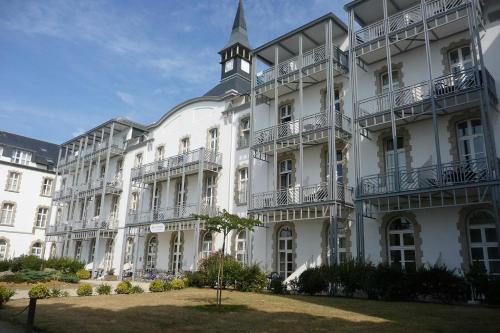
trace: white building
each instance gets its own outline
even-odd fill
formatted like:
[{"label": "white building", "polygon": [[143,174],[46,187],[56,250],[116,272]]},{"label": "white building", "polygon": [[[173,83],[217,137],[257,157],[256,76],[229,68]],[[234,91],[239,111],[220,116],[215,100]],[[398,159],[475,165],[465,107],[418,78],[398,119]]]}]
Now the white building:
[{"label": "white building", "polygon": [[357,257],[372,261],[398,263],[409,269],[421,264],[445,263],[448,267],[466,269],[473,260],[481,260],[492,273],[500,273],[497,236],[500,232],[498,164],[499,126],[496,78],[500,77],[500,66],[495,62],[500,54],[499,35],[500,7],[491,0],[484,5],[475,0],[356,0],[345,6],[350,19],[347,25],[331,12],[253,50],[249,44],[241,0],[228,44],[221,51],[221,82],[205,95],[179,104],[153,124],[145,126],[117,118],[63,144],[57,173],[62,176],[61,191],[54,198],[60,205],[62,219],[49,229],[47,241],[58,245],[58,254],[91,262],[96,274],[112,269],[132,268],[138,276],[151,270],[196,270],[199,259],[220,248],[221,236],[205,233],[203,223],[192,218],[193,213],[214,214],[223,208],[240,215],[255,214],[264,222],[262,227],[229,236],[228,252],[244,263],[258,263],[267,272],[275,271],[290,279],[308,267]]},{"label": "white building", "polygon": [[57,161],[58,145],[6,132],[0,130],[0,261],[23,255],[35,255],[41,257],[47,256],[45,244],[45,230],[49,223],[51,210],[51,199],[55,185],[55,169]]}]

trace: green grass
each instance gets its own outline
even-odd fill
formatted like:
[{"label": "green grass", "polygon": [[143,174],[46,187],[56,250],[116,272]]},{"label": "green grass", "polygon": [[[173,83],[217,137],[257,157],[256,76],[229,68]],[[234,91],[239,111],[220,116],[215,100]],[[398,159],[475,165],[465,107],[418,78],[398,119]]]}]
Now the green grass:
[{"label": "green grass", "polygon": [[[59,298],[38,301],[35,326],[43,332],[142,332],[277,332],[461,332],[497,332],[500,325],[500,310],[474,306],[456,306],[416,303],[374,301],[342,298],[302,296],[285,296],[227,291],[223,293],[223,309],[220,313],[216,311],[214,290],[189,288],[184,290],[143,294]],[[16,300],[8,303],[0,312],[0,319],[12,320],[12,315],[26,306],[28,300]],[[24,313],[13,320],[20,323],[27,319]]]}]

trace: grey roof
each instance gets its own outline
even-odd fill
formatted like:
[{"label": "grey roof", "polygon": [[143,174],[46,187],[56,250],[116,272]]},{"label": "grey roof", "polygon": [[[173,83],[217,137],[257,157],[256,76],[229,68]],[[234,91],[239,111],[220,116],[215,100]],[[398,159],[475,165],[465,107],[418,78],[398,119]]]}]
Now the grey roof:
[{"label": "grey roof", "polygon": [[248,38],[247,31],[246,21],[244,13],[243,1],[239,0],[239,2],[231,33],[228,43],[224,46],[223,50],[227,48],[238,43],[250,49],[251,48],[249,44]]},{"label": "grey roof", "polygon": [[0,131],[0,145],[4,147],[3,152],[3,156],[7,157],[11,157],[14,149],[18,149],[28,151],[32,153],[32,162],[47,166],[48,171],[49,170],[53,169],[57,162],[59,150],[59,145],[23,136],[3,131]]},{"label": "grey roof", "polygon": [[250,81],[240,75],[236,74],[221,81],[220,83],[203,95],[206,96],[223,96],[227,92],[231,90],[235,90],[239,93],[242,94],[246,93],[250,91]]}]

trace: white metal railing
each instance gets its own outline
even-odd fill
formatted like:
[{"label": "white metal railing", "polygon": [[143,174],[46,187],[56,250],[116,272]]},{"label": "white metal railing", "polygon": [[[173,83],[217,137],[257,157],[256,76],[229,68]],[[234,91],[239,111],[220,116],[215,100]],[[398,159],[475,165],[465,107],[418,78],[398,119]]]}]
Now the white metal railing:
[{"label": "white metal railing", "polygon": [[67,187],[58,191],[54,192],[54,200],[59,200],[65,197],[71,196],[72,192],[72,188],[71,187]]},{"label": "white metal railing", "polygon": [[219,212],[216,206],[207,204],[206,202],[202,202],[198,210],[198,203],[192,203],[180,205],[176,205],[172,207],[155,209],[146,211],[129,213],[127,224],[140,224],[160,222],[167,222],[170,220],[175,220],[192,218],[192,214],[206,214],[210,216],[214,216]]},{"label": "white metal railing", "polygon": [[[391,171],[386,173],[367,176],[361,178],[360,187],[359,191],[362,196],[382,194],[403,191],[412,191],[435,188],[441,186],[449,186],[480,182],[490,180],[490,174],[486,158],[478,158],[442,164],[440,169],[435,165],[411,169],[402,168],[398,173]],[[396,176],[399,180],[399,190],[396,186]],[[441,177],[441,183],[438,182]]]},{"label": "white metal railing", "polygon": [[66,223],[57,223],[53,225],[51,225],[48,227],[47,232],[48,234],[53,233],[60,233],[69,231],[70,229],[69,225]]},{"label": "white metal railing", "polygon": [[325,44],[315,48],[308,51],[303,54],[303,67],[306,67],[326,60],[327,58],[326,52],[326,48]]},{"label": "white metal railing", "polygon": [[287,122],[280,124],[276,126],[276,135],[277,139],[281,139],[296,135],[299,133],[299,120],[295,120],[293,121]]}]

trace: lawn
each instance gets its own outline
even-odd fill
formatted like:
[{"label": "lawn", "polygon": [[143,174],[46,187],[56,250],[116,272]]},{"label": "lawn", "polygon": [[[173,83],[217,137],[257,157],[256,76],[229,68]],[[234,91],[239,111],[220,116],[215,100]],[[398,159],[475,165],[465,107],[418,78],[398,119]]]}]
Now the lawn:
[{"label": "lawn", "polygon": [[[500,310],[480,307],[439,305],[418,303],[384,302],[338,298],[302,296],[283,296],[263,294],[232,292],[224,292],[223,297],[225,312],[217,313],[213,304],[215,290],[189,288],[184,290],[159,293],[82,297],[74,297],[40,300],[37,307],[36,326],[43,332],[167,332],[172,331],[193,332],[369,332],[498,332],[500,325]],[[15,300],[8,303],[0,312],[0,319],[11,320],[12,316],[26,306],[28,300]],[[26,314],[15,317],[18,322],[26,321]]]}]

